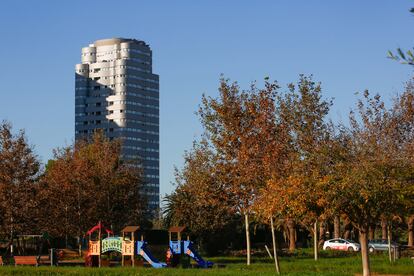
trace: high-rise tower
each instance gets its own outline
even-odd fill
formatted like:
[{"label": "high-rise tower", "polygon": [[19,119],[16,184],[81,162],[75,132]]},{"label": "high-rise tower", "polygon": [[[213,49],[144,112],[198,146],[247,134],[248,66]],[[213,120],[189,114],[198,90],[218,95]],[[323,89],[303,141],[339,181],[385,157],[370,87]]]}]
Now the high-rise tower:
[{"label": "high-rise tower", "polygon": [[115,38],[96,41],[87,47],[82,48],[81,63],[76,65],[75,92],[75,140],[92,134],[97,129],[102,130],[109,139],[122,139],[122,159],[138,161],[137,166],[142,166],[145,182],[142,193],[147,197],[150,210],[155,211],[159,206],[159,76],[152,73],[152,52],[148,44],[143,41],[133,39]]}]

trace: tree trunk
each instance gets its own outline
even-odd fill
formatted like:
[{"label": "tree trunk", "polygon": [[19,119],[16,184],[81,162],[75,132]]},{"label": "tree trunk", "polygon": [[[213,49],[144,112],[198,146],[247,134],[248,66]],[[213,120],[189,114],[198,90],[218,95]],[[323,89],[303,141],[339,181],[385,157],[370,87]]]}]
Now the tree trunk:
[{"label": "tree trunk", "polygon": [[277,253],[276,242],[275,234],[274,229],[273,217],[270,218],[271,222],[271,231],[272,235],[273,249],[273,254],[275,265],[276,273],[279,274],[280,274],[280,270],[279,265]]},{"label": "tree trunk", "polygon": [[325,229],[324,222],[321,222],[319,228],[319,246],[323,246],[325,239]]},{"label": "tree trunk", "polygon": [[392,226],[388,225],[388,247],[389,259],[390,263],[392,263],[392,259],[391,246],[391,227]]},{"label": "tree trunk", "polygon": [[361,247],[361,252],[363,271],[363,276],[370,276],[370,266],[368,250],[367,230],[366,228],[360,228],[359,232],[359,236]]},{"label": "tree trunk", "polygon": [[411,215],[408,219],[407,223],[408,229],[408,246],[414,246],[414,215]]},{"label": "tree trunk", "polygon": [[78,238],[78,251],[80,258],[82,255],[82,238],[80,235]]},{"label": "tree trunk", "polygon": [[381,218],[381,222],[382,236],[382,240],[387,240],[387,223],[386,218]]},{"label": "tree trunk", "polygon": [[245,226],[246,240],[247,258],[247,265],[250,265],[251,262],[250,257],[250,242],[249,225],[249,221],[248,214],[246,211],[245,216]]},{"label": "tree trunk", "polygon": [[349,230],[345,230],[344,235],[344,239],[350,239],[351,233],[351,231]]},{"label": "tree trunk", "polygon": [[318,238],[317,225],[317,221],[315,221],[314,224],[313,235],[314,233],[314,258],[316,262],[318,259]]},{"label": "tree trunk", "polygon": [[287,225],[289,233],[289,251],[293,252],[296,248],[296,236],[295,223],[293,219],[288,219],[287,221]]},{"label": "tree trunk", "polygon": [[13,240],[13,238],[11,238],[9,242],[10,248],[10,252],[12,258],[14,255]]},{"label": "tree trunk", "polygon": [[371,225],[370,227],[369,225],[369,233],[368,237],[369,235],[369,240],[374,240],[375,238],[375,225]]},{"label": "tree trunk", "polygon": [[339,216],[335,216],[334,219],[334,238],[336,239],[340,238],[340,218]]},{"label": "tree trunk", "polygon": [[344,225],[344,239],[350,239],[351,235],[352,225],[350,221],[348,220],[350,219],[346,219]]}]

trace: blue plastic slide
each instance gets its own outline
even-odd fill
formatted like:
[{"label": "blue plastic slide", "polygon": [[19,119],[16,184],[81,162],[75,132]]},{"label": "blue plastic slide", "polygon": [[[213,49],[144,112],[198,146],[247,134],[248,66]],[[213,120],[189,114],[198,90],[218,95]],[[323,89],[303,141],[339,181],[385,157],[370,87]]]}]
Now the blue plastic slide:
[{"label": "blue plastic slide", "polygon": [[147,242],[143,241],[137,241],[137,254],[142,256],[152,267],[156,268],[160,268],[167,267],[166,263],[159,262],[156,258],[152,255],[147,246]]},{"label": "blue plastic slide", "polygon": [[194,248],[194,245],[192,241],[184,241],[184,253],[188,255],[196,261],[199,267],[204,268],[210,268],[212,267],[214,263],[209,261],[204,260],[197,252]]}]

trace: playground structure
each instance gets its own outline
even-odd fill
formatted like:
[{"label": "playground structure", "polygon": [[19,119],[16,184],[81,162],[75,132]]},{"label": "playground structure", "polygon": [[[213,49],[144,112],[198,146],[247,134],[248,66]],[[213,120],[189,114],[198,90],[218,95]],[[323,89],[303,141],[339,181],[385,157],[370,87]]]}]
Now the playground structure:
[{"label": "playground structure", "polygon": [[189,235],[187,235],[187,240],[182,241],[182,234],[185,230],[186,226],[178,226],[169,228],[169,248],[172,259],[173,260],[172,265],[175,266],[179,259],[173,257],[176,256],[187,255],[193,259],[197,263],[198,267],[203,268],[211,268],[214,264],[213,262],[207,261],[202,258],[198,253],[195,248],[194,243],[189,239]]},{"label": "playground structure", "polygon": [[[92,227],[86,234],[89,236],[88,249],[89,249],[85,259],[85,265],[90,266],[97,266],[101,267],[102,265],[101,254],[107,252],[110,248],[117,251],[118,247],[117,246],[119,243],[118,238],[115,239],[110,237],[111,233],[113,235],[112,231],[104,227],[100,221],[96,226]],[[102,229],[107,233],[107,239],[102,240]],[[98,237],[93,240],[93,234],[98,231]],[[98,265],[96,265],[96,260],[98,260]]]},{"label": "playground structure", "polygon": [[[122,266],[126,266],[127,260],[130,260],[133,267],[135,266],[135,256],[140,256],[154,268],[164,268],[168,266],[167,263],[159,262],[151,253],[149,249],[148,244],[144,239],[142,233],[140,240],[135,240],[139,226],[127,226],[122,231],[122,237],[114,236],[112,231],[104,227],[100,221],[97,225],[90,229],[87,233],[89,237],[88,248],[88,252],[85,259],[85,264],[88,266],[102,266],[102,254],[113,251],[120,253],[122,256]],[[177,260],[182,255],[187,255],[196,261],[198,267],[203,268],[211,268],[214,263],[204,260],[195,250],[193,242],[191,242],[188,236],[186,241],[181,241],[181,233],[184,231],[185,227],[172,227],[169,231],[169,247],[167,253],[167,260],[170,255]],[[107,234],[107,238],[102,238],[102,233],[104,230]],[[97,237],[93,238],[95,232],[98,232]],[[175,263],[172,265],[168,265],[173,267],[177,265]],[[177,239],[171,239],[175,235]]]},{"label": "playground structure", "polygon": [[144,258],[152,267],[156,268],[160,268],[167,267],[167,264],[165,263],[160,262],[153,256],[148,248],[148,244],[147,242],[143,240],[143,236],[141,236],[141,241],[137,241],[137,248],[136,253]]},{"label": "playground structure", "polygon": [[129,258],[131,261],[132,266],[135,267],[134,249],[135,241],[135,235],[137,231],[138,231],[140,227],[138,226],[126,226],[122,231],[122,266],[125,266],[125,257]]}]

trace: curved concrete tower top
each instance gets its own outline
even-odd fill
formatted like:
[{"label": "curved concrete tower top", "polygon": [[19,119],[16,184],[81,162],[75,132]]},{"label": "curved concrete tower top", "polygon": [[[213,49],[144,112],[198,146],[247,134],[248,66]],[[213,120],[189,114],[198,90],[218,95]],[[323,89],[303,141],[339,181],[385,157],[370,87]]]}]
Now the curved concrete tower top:
[{"label": "curved concrete tower top", "polygon": [[134,39],[124,38],[112,38],[108,39],[103,39],[95,41],[93,44],[95,47],[111,45],[118,44],[125,42],[129,42],[143,45],[148,46],[144,41]]}]

